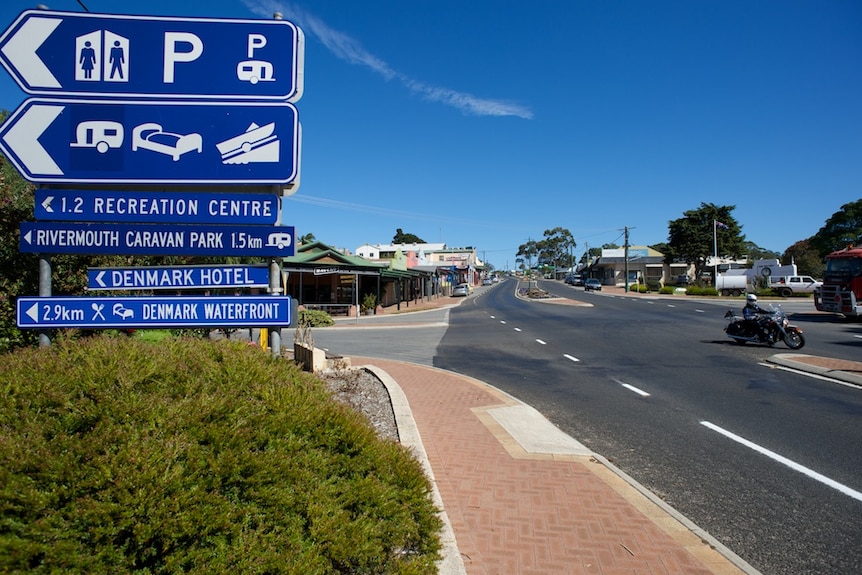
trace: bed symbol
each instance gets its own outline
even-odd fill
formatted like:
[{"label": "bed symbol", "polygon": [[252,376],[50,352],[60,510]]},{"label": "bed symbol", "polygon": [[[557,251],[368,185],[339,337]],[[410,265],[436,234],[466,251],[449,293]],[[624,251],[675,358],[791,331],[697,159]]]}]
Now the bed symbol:
[{"label": "bed symbol", "polygon": [[223,164],[274,163],[279,162],[280,142],[274,132],[276,123],[272,122],[263,126],[252,123],[247,130],[243,133],[216,144],[217,149],[221,154]]},{"label": "bed symbol", "polygon": [[200,134],[194,133],[185,135],[162,131],[162,126],[156,123],[148,122],[138,125],[133,129],[132,146],[132,151],[144,149],[170,156],[174,161],[178,161],[182,155],[193,151],[202,152],[202,138]]}]

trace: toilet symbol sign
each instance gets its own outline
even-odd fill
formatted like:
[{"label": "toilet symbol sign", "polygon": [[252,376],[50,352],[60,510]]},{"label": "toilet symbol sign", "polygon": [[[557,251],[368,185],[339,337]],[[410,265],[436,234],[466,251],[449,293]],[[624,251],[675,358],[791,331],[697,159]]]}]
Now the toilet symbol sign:
[{"label": "toilet symbol sign", "polygon": [[83,82],[128,82],[128,62],[129,40],[109,31],[103,30],[86,34],[76,38],[76,52],[77,56],[75,80]]},{"label": "toilet symbol sign", "polygon": [[139,98],[213,99],[298,101],[302,94],[304,39],[301,30],[289,21],[115,15],[34,10],[28,10],[21,13],[0,38],[0,61],[26,93],[43,96],[63,96]]}]

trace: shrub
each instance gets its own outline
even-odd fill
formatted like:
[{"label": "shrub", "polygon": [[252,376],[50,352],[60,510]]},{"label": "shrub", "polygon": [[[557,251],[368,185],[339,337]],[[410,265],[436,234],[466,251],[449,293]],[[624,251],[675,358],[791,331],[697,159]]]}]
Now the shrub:
[{"label": "shrub", "polygon": [[166,339],[155,345],[136,338],[96,337],[85,340],[64,340],[46,349],[26,348],[0,358],[0,510],[0,572],[113,574],[118,573],[375,573],[412,574],[433,572],[439,548],[439,520],[429,496],[430,486],[417,461],[399,444],[378,438],[359,414],[332,400],[322,383],[290,364],[240,342]]},{"label": "shrub", "polygon": [[366,293],[362,299],[361,308],[362,311],[374,310],[377,304],[376,297],[373,293]]},{"label": "shrub", "polygon": [[300,310],[298,316],[298,325],[306,325],[310,327],[322,327],[334,325],[334,321],[328,313],[322,310]]},{"label": "shrub", "polygon": [[686,288],[686,295],[701,296],[718,296],[718,292],[715,288],[711,287],[703,287],[691,285]]},{"label": "shrub", "polygon": [[671,294],[675,293],[675,288],[672,286],[664,286],[659,289],[659,293],[662,294]]}]

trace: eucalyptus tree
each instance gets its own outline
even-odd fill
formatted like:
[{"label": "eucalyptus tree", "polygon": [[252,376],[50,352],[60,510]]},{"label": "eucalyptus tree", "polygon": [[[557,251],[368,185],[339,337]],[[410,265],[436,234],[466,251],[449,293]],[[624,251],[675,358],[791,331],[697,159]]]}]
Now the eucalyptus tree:
[{"label": "eucalyptus tree", "polygon": [[719,206],[709,203],[701,203],[700,208],[683,212],[683,217],[669,222],[669,231],[666,256],[667,262],[682,262],[695,266],[695,278],[700,278],[711,256],[716,255],[733,259],[738,259],[747,253],[744,236],[741,232],[741,227],[731,215],[736,206]]},{"label": "eucalyptus tree", "polygon": [[538,244],[540,261],[553,266],[554,269],[567,268],[571,267],[573,263],[572,251],[577,245],[571,232],[567,229],[560,227],[556,227],[544,231],[543,238]]}]

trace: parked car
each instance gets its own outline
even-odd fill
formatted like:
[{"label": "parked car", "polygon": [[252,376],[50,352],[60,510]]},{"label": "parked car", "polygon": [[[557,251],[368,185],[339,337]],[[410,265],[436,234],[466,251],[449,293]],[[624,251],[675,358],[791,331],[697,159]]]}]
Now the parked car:
[{"label": "parked car", "polygon": [[493,282],[491,278],[485,278],[484,280],[483,278],[482,285],[485,286],[492,285]]},{"label": "parked car", "polygon": [[461,283],[456,285],[453,289],[452,294],[453,297],[458,296],[467,296],[470,292],[470,288],[469,284],[465,283]]},{"label": "parked car", "polygon": [[584,281],[584,287],[585,291],[595,290],[600,291],[602,290],[601,284],[598,279],[594,278],[589,278]]}]

